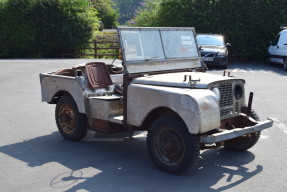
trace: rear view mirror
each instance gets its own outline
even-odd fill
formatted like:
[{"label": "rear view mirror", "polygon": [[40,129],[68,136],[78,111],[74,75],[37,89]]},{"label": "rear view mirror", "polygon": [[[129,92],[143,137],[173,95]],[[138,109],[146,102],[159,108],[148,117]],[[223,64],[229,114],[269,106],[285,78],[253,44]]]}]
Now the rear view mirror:
[{"label": "rear view mirror", "polygon": [[226,44],[227,47],[231,47],[231,44],[230,43],[226,43]]}]

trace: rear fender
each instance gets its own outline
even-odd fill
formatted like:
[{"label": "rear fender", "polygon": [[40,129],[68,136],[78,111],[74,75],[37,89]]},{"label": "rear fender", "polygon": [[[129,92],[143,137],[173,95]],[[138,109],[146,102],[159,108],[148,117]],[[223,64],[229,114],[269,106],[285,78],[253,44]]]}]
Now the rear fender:
[{"label": "rear fender", "polygon": [[40,74],[41,85],[42,101],[45,102],[53,103],[53,99],[60,93],[64,92],[70,94],[74,100],[77,106],[80,113],[85,113],[86,111],[84,101],[83,88],[81,85],[81,79],[80,79],[76,77],[65,77],[57,75],[47,74]]}]

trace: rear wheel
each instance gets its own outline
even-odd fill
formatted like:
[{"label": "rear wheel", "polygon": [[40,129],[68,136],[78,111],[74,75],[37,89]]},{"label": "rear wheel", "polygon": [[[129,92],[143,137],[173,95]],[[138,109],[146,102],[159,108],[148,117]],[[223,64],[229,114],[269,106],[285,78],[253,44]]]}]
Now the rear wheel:
[{"label": "rear wheel", "polygon": [[226,65],[224,65],[220,68],[224,69],[227,69],[228,68],[227,63]]},{"label": "rear wheel", "polygon": [[84,115],[79,112],[76,104],[71,96],[66,95],[66,96],[61,97],[56,106],[55,114],[56,122],[59,131],[64,138],[68,140],[76,141],[80,140],[85,136],[87,132],[86,127],[86,119],[85,115]]},{"label": "rear wheel", "polygon": [[199,135],[190,134],[184,122],[178,117],[174,115],[165,115],[157,118],[151,125],[148,131],[147,140],[147,147],[151,158],[155,165],[161,170],[166,172],[178,174],[183,172],[188,169],[191,165],[195,163],[199,155],[200,146],[199,143]]},{"label": "rear wheel", "polygon": [[228,67],[228,61],[229,63],[228,58],[227,56],[225,63],[226,64],[221,67],[223,69],[227,69]]},{"label": "rear wheel", "polygon": [[283,63],[283,67],[286,72],[287,70],[287,58],[284,58]]},{"label": "rear wheel", "polygon": [[271,59],[271,57],[269,53],[267,55],[267,62],[270,66],[272,64]]},{"label": "rear wheel", "polygon": [[[231,140],[225,141],[224,144],[224,148],[232,150],[241,151],[245,151],[249,149],[255,145],[259,139],[261,134],[261,132],[260,131],[247,135],[245,135],[241,137]],[[255,111],[251,111],[250,118],[251,116],[254,120],[259,121],[259,118],[256,112]],[[243,114],[246,109],[247,111],[247,108],[245,108],[242,110]]]}]

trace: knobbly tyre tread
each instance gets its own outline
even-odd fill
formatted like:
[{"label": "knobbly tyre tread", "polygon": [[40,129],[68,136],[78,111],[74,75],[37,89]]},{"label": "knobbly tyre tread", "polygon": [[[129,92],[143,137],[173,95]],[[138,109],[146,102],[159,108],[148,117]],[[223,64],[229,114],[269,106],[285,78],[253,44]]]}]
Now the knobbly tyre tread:
[{"label": "knobbly tyre tread", "polygon": [[[55,113],[55,117],[57,126],[60,133],[63,137],[64,139],[72,141],[78,141],[82,139],[87,134],[86,123],[86,117],[85,115],[80,113],[76,104],[74,100],[71,96],[67,95],[61,97],[57,103],[56,106]],[[59,119],[59,110],[62,104],[68,104],[72,107],[75,112],[76,116],[76,120],[77,124],[75,129],[71,134],[67,134],[63,129],[60,124]]]},{"label": "knobbly tyre tread", "polygon": [[[148,152],[153,162],[157,168],[165,172],[176,174],[181,174],[185,172],[190,166],[196,164],[196,161],[199,155],[200,147],[200,137],[196,134],[190,134],[184,122],[177,116],[172,114],[173,115],[167,115],[161,116],[154,120],[148,130],[147,141],[147,146]],[[172,166],[165,164],[157,157],[153,142],[158,131],[164,127],[168,127],[175,131],[179,134],[182,139],[185,148],[183,157],[181,161],[176,165]]]}]

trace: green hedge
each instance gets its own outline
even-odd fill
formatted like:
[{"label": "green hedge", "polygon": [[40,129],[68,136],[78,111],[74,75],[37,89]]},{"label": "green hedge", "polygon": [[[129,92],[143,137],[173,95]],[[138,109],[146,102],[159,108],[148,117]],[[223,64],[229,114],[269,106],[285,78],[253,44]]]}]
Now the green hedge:
[{"label": "green hedge", "polygon": [[59,53],[76,53],[79,47],[93,36],[93,31],[99,26],[99,21],[96,16],[97,12],[90,4],[87,0],[0,0],[0,58],[12,58],[43,57],[59,57]]},{"label": "green hedge", "polygon": [[[156,7],[157,11],[156,16],[150,17],[143,21],[138,22],[139,25],[145,26],[149,25],[158,26],[182,26],[186,27],[190,26],[195,27],[197,33],[217,33],[225,35],[227,39],[232,45],[232,54],[244,59],[257,60],[263,60],[266,54],[267,49],[269,45],[269,41],[274,39],[276,35],[280,30],[280,24],[287,24],[287,13],[286,9],[287,5],[287,0],[233,0],[162,0],[160,6]],[[146,9],[140,11],[140,12],[135,19],[136,22],[145,15],[148,10]],[[145,0],[148,2],[151,0]]]}]

